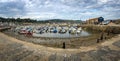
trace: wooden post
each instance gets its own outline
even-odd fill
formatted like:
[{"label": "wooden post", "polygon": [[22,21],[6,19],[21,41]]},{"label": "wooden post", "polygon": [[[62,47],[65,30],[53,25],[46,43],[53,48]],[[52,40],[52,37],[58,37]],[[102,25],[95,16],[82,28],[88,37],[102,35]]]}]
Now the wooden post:
[{"label": "wooden post", "polygon": [[106,35],[105,38],[106,39],[107,39]]},{"label": "wooden post", "polygon": [[110,33],[110,30],[108,30],[107,34],[109,37]]},{"label": "wooden post", "polygon": [[63,49],[65,49],[66,48],[65,43],[64,41],[63,43]]},{"label": "wooden post", "polygon": [[100,40],[103,40],[104,33],[102,33],[100,37]]},{"label": "wooden post", "polygon": [[97,39],[97,43],[99,43],[99,39]]}]

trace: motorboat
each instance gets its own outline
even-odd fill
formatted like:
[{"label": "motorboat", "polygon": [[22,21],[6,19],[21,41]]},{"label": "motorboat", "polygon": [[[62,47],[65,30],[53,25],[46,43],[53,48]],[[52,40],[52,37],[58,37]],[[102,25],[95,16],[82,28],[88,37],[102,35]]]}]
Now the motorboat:
[{"label": "motorboat", "polygon": [[80,27],[81,28],[77,28],[76,33],[81,33],[82,32],[82,28]]},{"label": "motorboat", "polygon": [[20,29],[18,33],[23,34],[24,34],[28,33],[27,28],[23,28],[21,29]]},{"label": "motorboat", "polygon": [[56,29],[52,31],[54,32],[52,33],[57,33],[57,29]]},{"label": "motorboat", "polygon": [[76,28],[73,28],[73,27],[69,29],[69,33],[71,34],[75,34],[76,32]]},{"label": "motorboat", "polygon": [[68,32],[66,31],[68,30],[63,29],[59,30],[59,34],[60,32],[62,34]]}]

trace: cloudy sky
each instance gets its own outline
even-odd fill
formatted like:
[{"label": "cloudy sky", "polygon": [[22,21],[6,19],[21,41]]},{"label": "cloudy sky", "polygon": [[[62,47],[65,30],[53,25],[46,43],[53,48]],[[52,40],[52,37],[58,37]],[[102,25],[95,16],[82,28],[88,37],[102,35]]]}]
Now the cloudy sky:
[{"label": "cloudy sky", "polygon": [[85,20],[91,18],[102,16],[106,19],[116,19],[120,18],[120,0],[0,0],[0,16],[5,17],[12,17],[19,18],[17,17],[24,18],[40,19],[44,20],[42,19],[73,19],[77,20],[80,19]]}]

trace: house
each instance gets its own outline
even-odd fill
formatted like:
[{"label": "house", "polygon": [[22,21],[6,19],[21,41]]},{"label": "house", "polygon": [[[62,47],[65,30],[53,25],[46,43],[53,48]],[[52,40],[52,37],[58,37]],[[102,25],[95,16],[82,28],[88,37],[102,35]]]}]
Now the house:
[{"label": "house", "polygon": [[98,18],[93,18],[86,21],[87,24],[99,24],[103,22],[104,20],[104,18],[102,17],[96,17]]}]

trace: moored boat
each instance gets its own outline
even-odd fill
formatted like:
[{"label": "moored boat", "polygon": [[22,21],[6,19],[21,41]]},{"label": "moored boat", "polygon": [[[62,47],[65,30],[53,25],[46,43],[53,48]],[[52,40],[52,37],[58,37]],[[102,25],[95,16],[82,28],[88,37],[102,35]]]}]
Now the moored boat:
[{"label": "moored boat", "polygon": [[81,33],[82,32],[82,28],[80,26],[78,29],[77,27],[76,33]]}]

